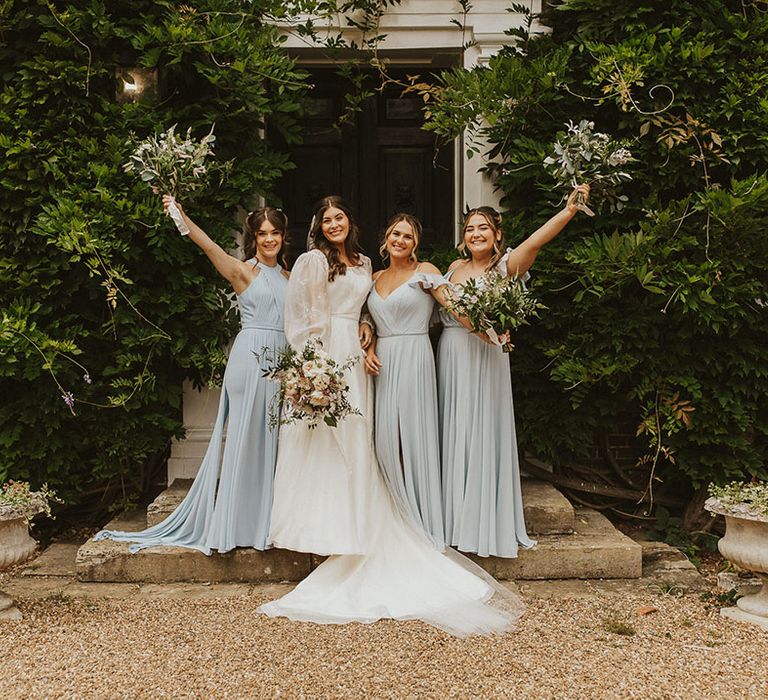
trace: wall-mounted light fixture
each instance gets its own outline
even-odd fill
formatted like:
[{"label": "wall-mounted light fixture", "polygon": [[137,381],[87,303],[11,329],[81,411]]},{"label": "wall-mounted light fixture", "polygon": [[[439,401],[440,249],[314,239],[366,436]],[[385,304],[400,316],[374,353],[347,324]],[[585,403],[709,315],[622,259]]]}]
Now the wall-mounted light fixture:
[{"label": "wall-mounted light fixture", "polygon": [[116,100],[121,103],[153,100],[157,97],[158,85],[158,76],[157,69],[149,69],[137,67],[119,67],[115,69],[116,85]]}]

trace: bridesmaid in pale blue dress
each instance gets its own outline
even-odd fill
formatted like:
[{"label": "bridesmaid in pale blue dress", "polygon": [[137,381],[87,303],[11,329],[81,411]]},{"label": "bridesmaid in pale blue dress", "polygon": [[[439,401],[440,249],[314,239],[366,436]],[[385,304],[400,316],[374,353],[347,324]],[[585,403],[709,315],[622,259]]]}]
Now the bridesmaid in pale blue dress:
[{"label": "bridesmaid in pale blue dress", "polygon": [[[485,556],[516,557],[519,545],[528,548],[536,543],[527,536],[524,519],[511,384],[509,356],[489,340],[467,332],[451,314],[440,310],[444,328],[438,347],[438,379],[444,512],[447,543],[462,551]],[[562,210],[515,248],[504,251],[500,215],[490,207],[473,208],[465,217],[460,251],[469,257],[454,262],[444,277],[453,284],[459,284],[495,268],[503,275],[525,278],[540,249],[559,234],[580,208],[575,199],[578,191],[588,197],[589,187],[581,184],[573,192]]]},{"label": "bridesmaid in pale blue dress", "polygon": [[438,545],[445,543],[441,499],[437,398],[434,357],[428,334],[435,303],[432,295],[447,284],[437,268],[430,263],[418,262],[416,252],[422,229],[419,220],[407,214],[397,214],[388,223],[380,253],[389,260],[389,267],[375,274],[367,304],[376,327],[377,339],[367,352],[365,369],[375,376],[375,444],[378,461],[391,489],[401,504],[407,503],[410,513]]},{"label": "bridesmaid in pale blue dress", "polygon": [[[188,495],[172,514],[162,522],[141,532],[101,531],[95,538],[132,542],[131,551],[157,545],[188,547],[209,554],[214,550],[226,552],[238,547],[266,548],[270,521],[278,432],[268,428],[268,410],[278,386],[262,377],[267,360],[263,353],[264,347],[274,350],[286,345],[283,329],[285,295],[288,275],[279,263],[288,220],[279,209],[265,208],[249,213],[244,226],[245,262],[229,255],[186,215],[177,203],[190,232],[188,238],[203,250],[221,275],[229,281],[236,295],[241,318],[241,329],[233,343],[225,373],[218,413],[210,443]],[[166,211],[169,199],[163,198]]]}]

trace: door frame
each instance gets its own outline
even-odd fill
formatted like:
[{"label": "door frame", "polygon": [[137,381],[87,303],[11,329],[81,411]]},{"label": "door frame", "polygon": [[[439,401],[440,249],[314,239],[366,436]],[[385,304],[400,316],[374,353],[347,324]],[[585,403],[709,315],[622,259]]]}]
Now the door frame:
[{"label": "door frame", "polygon": [[[454,45],[438,48],[400,49],[380,50],[377,57],[387,62],[388,66],[397,71],[407,69],[417,73],[430,73],[453,67],[461,66],[464,61],[464,51]],[[463,151],[463,138],[459,137],[453,140],[451,146],[453,150],[453,178],[452,226],[452,243],[456,245],[459,241],[459,223],[466,205],[464,201],[466,166]],[[357,52],[341,52],[337,58],[329,58],[326,49],[303,47],[305,48],[289,48],[287,53],[297,60],[297,65],[309,72],[324,69],[333,69],[344,63],[352,61],[364,63],[366,59]],[[446,230],[443,241],[448,244],[451,239]],[[358,183],[354,183],[354,188],[358,188]],[[268,138],[268,130],[264,137]]]}]

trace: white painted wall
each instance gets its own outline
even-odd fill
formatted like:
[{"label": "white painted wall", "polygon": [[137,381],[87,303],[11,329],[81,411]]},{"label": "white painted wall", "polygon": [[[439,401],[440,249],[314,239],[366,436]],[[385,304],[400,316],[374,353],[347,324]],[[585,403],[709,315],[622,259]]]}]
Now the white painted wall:
[{"label": "white painted wall", "polygon": [[[512,40],[503,31],[521,21],[520,17],[508,12],[509,0],[473,0],[471,12],[464,19],[459,3],[452,0],[405,0],[383,16],[379,30],[387,36],[380,46],[387,56],[396,61],[398,51],[408,52],[403,61],[414,61],[414,54],[422,52],[425,58],[429,58],[434,52],[460,49],[463,43],[474,42],[463,54],[463,65],[468,68],[486,63],[503,46]],[[193,478],[205,453],[215,420],[220,390],[195,390],[190,382],[184,384],[183,415],[187,436],[183,441],[174,441],[168,465],[168,484],[176,478]],[[456,149],[456,194],[455,211],[463,210],[465,206],[498,205],[498,196],[494,191],[492,182],[478,171],[486,163],[481,155],[467,159],[463,145]],[[284,25],[283,30],[288,36],[285,46],[294,49],[312,48]],[[340,30],[340,24],[337,20],[326,28],[328,35],[336,36]],[[528,0],[533,13],[541,11],[541,0]],[[451,18],[465,22],[464,34],[451,22]],[[344,28],[346,39],[357,38],[354,31]],[[533,27],[538,32],[542,27]]]}]

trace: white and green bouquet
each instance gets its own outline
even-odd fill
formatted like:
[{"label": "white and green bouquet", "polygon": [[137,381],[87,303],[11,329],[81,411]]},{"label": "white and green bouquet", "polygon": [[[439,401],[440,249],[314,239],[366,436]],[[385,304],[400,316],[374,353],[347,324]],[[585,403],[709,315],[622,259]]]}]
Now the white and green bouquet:
[{"label": "white and green bouquet", "polygon": [[[576,124],[570,122],[566,123],[567,133],[556,141],[552,147],[552,153],[543,161],[546,169],[555,177],[558,188],[563,190],[566,197],[578,184],[590,184],[590,200],[596,203],[597,208],[607,203],[611,211],[621,211],[628,200],[628,196],[618,193],[621,184],[632,180],[632,176],[627,172],[627,165],[634,160],[631,153],[624,144],[613,139],[607,134],[594,131],[594,122],[583,120]],[[580,193],[577,200],[580,209],[589,216],[595,216],[594,212],[588,206]]]},{"label": "white and green bouquet", "polygon": [[[161,134],[152,136],[138,143],[135,150],[123,167],[125,172],[138,175],[141,180],[149,185],[155,194],[167,194],[174,198],[187,198],[189,194],[206,186],[214,173],[219,172],[222,176],[231,166],[231,161],[224,163],[211,163],[210,158],[214,155],[213,146],[216,138],[212,126],[210,132],[200,140],[195,140],[188,129],[184,138],[176,133],[176,125]],[[189,230],[184,223],[178,209],[172,201],[168,212],[182,235],[188,234]]]},{"label": "white and green bouquet", "polygon": [[348,398],[349,387],[343,375],[361,358],[352,356],[342,363],[337,362],[322,349],[318,341],[309,339],[300,352],[288,346],[275,351],[272,365],[264,370],[264,376],[279,383],[279,392],[269,411],[269,424],[272,429],[279,424],[288,424],[302,420],[312,429],[322,422],[334,428],[347,415],[361,415],[359,410],[351,405]]},{"label": "white and green bouquet", "polygon": [[60,502],[55,493],[44,484],[37,492],[32,490],[28,482],[12,480],[0,487],[0,520],[6,520],[20,518],[30,519],[35,516],[42,513],[51,518],[51,502]]},{"label": "white and green bouquet", "polygon": [[457,316],[465,317],[471,325],[473,332],[486,334],[493,343],[501,347],[504,352],[510,352],[515,348],[509,339],[509,333],[527,323],[531,317],[538,317],[538,310],[545,308],[526,287],[521,278],[510,278],[501,274],[494,269],[479,277],[470,279],[451,288],[448,309]]}]

